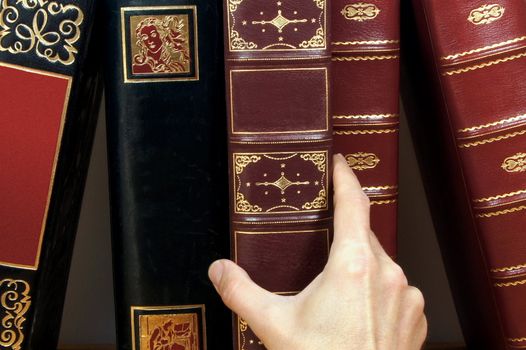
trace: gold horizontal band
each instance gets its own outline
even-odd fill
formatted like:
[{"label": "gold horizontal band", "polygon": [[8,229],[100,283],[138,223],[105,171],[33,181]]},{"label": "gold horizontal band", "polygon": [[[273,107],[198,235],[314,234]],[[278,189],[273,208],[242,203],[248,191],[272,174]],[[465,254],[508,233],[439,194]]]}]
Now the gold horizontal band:
[{"label": "gold horizontal band", "polygon": [[398,200],[394,199],[392,200],[371,200],[370,203],[371,207],[373,205],[384,205],[397,203]]},{"label": "gold horizontal band", "polygon": [[521,211],[526,210],[526,206],[522,206],[516,207],[499,211],[481,214],[477,214],[476,217],[479,218],[489,218],[508,214],[515,213]]},{"label": "gold horizontal band", "polygon": [[255,225],[276,224],[290,224],[307,223],[322,222],[326,221],[331,220],[334,218],[332,216],[327,218],[322,219],[302,220],[280,221],[253,221],[249,222],[243,221],[231,221],[236,224],[249,225]]},{"label": "gold horizontal band", "polygon": [[401,42],[398,40],[366,40],[362,41],[341,41],[331,42],[332,45],[339,46],[347,46],[364,45],[368,45],[389,44],[398,44]]},{"label": "gold horizontal band", "polygon": [[507,139],[526,134],[526,129],[524,130],[523,130],[508,134],[496,137],[483,140],[461,144],[460,143],[459,148],[466,148],[473,147],[490,143]]},{"label": "gold horizontal band", "polygon": [[463,133],[471,131],[476,131],[494,126],[505,124],[509,122],[513,122],[521,120],[526,120],[526,114],[516,116],[512,117],[503,119],[493,122],[481,125],[466,128],[458,130],[458,132]]},{"label": "gold horizontal band", "polygon": [[398,129],[381,129],[377,130],[362,130],[342,131],[334,131],[333,134],[336,135],[360,135],[381,134],[385,134],[394,133],[398,132]]},{"label": "gold horizontal band", "polygon": [[516,282],[511,282],[495,283],[494,286],[497,287],[501,287],[499,288],[506,287],[511,287],[515,286],[524,285],[526,284],[526,278],[525,280],[515,281]]},{"label": "gold horizontal band", "polygon": [[336,119],[382,119],[393,118],[397,118],[401,115],[397,114],[363,114],[361,115],[335,115],[331,118]]},{"label": "gold horizontal band", "polygon": [[268,144],[270,145],[275,144],[288,144],[309,143],[319,143],[332,141],[329,139],[321,139],[319,140],[302,140],[280,141],[230,141],[230,143],[237,144],[246,144],[250,145],[255,144],[253,145]]},{"label": "gold horizontal band", "polygon": [[521,190],[513,192],[502,194],[484,198],[476,199],[472,201],[478,203],[479,203],[491,201],[495,200],[500,199],[511,197],[516,195],[525,194],[526,194],[526,188],[525,190]]},{"label": "gold horizontal band", "polygon": [[368,190],[372,191],[377,190],[385,190],[394,189],[398,189],[398,186],[394,185],[388,185],[384,186],[380,186],[366,187],[362,187],[362,190],[366,191]]},{"label": "gold horizontal band", "polygon": [[378,56],[365,56],[345,57],[334,57],[333,56],[332,61],[366,61],[385,60],[390,60],[397,59],[401,56],[397,55],[380,55]]},{"label": "gold horizontal band", "polygon": [[508,341],[513,342],[524,342],[526,341],[526,337],[521,337],[523,338],[508,338]]},{"label": "gold horizontal band", "polygon": [[255,61],[289,61],[310,60],[319,60],[331,58],[331,56],[327,56],[323,55],[318,56],[310,55],[312,56],[292,57],[283,58],[281,57],[257,58],[227,58],[226,61],[238,61],[242,62]]},{"label": "gold horizontal band", "polygon": [[480,69],[485,68],[503,63],[526,57],[526,53],[520,53],[522,54],[513,55],[505,58],[499,59],[484,63],[467,67],[465,68],[460,69],[446,72],[442,73],[443,76],[451,76],[477,70]]},{"label": "gold horizontal band", "polygon": [[472,54],[477,53],[496,48],[519,42],[526,40],[526,36],[521,36],[523,37],[520,37],[501,42],[479,48],[474,49],[467,51],[462,52],[441,57],[442,60],[453,60],[460,57],[466,56]]},{"label": "gold horizontal band", "polygon": [[526,268],[526,264],[522,264],[522,265],[511,266],[509,267],[495,268],[490,270],[490,271],[495,273],[500,272],[509,272],[514,270],[523,269],[521,268]]}]

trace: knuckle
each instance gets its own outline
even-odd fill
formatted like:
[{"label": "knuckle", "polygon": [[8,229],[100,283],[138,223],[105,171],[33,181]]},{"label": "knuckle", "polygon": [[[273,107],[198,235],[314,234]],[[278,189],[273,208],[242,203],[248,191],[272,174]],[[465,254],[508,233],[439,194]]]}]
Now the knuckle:
[{"label": "knuckle", "polygon": [[378,262],[376,258],[372,252],[370,247],[366,244],[362,243],[353,243],[351,248],[349,252],[350,259],[347,259],[346,266],[345,270],[349,276],[354,277],[360,277],[362,278],[376,273],[378,269]]},{"label": "knuckle", "polygon": [[407,286],[408,282],[406,277],[401,267],[394,263],[389,265],[385,272],[385,282],[390,288],[395,289],[401,289]]},{"label": "knuckle", "polygon": [[417,288],[413,287],[409,287],[409,300],[410,304],[417,314],[422,314],[424,313],[425,305],[425,300],[423,295],[421,291]]}]

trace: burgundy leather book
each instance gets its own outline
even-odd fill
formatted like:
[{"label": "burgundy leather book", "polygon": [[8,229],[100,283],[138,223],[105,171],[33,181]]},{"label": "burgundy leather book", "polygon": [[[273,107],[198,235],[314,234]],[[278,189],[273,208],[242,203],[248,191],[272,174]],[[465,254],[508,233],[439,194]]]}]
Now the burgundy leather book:
[{"label": "burgundy leather book", "polygon": [[[526,90],[526,2],[509,0],[491,4],[481,1],[449,1],[446,7],[441,0],[414,0],[413,4],[419,32],[424,65],[418,65],[410,56],[420,54],[415,50],[407,50],[409,79],[418,95],[418,102],[409,103],[412,124],[418,128],[414,133],[423,132],[427,136],[425,140],[418,136],[424,168],[433,169],[435,163],[445,167],[438,173],[445,175],[429,185],[433,208],[438,209],[436,219],[450,222],[437,225],[452,287],[467,342],[470,347],[480,349],[518,349],[526,347],[526,242],[525,238],[526,216],[526,172],[524,147],[526,143],[526,104],[523,97]],[[425,115],[411,107],[427,103]],[[414,30],[408,27],[405,31],[408,42]],[[422,82],[421,76],[429,76],[427,88]],[[455,213],[443,207],[458,208]],[[451,215],[438,217],[440,213]]]},{"label": "burgundy leather book", "polygon": [[[258,0],[226,0],[225,5],[225,47],[229,142],[232,256],[235,261],[246,270],[255,282],[272,292],[285,295],[294,294],[303,289],[323,268],[328,257],[332,223],[331,173],[332,159],[332,134],[330,100],[330,47],[328,2],[324,0],[282,0],[275,2],[262,2]],[[245,322],[236,316],[234,320],[235,349],[260,349],[264,348]]]},{"label": "burgundy leather book", "polygon": [[371,227],[390,256],[396,257],[397,198],[398,192],[398,142],[399,106],[399,1],[378,0],[367,2],[350,2],[346,0],[334,0],[332,4],[332,93],[334,137],[334,152],[343,154],[350,166],[359,178],[364,190],[371,199]]}]

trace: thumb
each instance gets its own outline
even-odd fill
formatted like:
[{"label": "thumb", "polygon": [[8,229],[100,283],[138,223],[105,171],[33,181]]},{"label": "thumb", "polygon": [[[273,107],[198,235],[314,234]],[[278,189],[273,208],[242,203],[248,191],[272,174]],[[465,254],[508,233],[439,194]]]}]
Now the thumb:
[{"label": "thumb", "polygon": [[279,307],[273,307],[280,303],[282,297],[273,294],[260,287],[251,280],[246,271],[230,260],[217,260],[209,267],[209,277],[226,306],[227,306],[249,324],[253,331],[257,334],[263,334],[269,331],[269,327],[273,324],[272,319],[278,315],[274,314],[279,311]]}]

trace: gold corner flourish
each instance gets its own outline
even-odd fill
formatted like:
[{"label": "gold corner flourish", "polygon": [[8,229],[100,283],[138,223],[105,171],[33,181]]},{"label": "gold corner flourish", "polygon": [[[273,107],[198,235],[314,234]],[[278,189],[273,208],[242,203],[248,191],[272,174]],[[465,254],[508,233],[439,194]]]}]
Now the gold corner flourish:
[{"label": "gold corner flourish", "polygon": [[238,50],[243,49],[254,49],[258,48],[257,44],[253,42],[247,41],[241,37],[239,33],[235,30],[231,28],[230,40],[231,48],[234,49]]},{"label": "gold corner flourish", "polygon": [[325,47],[325,35],[323,27],[321,27],[316,30],[316,34],[310,39],[307,41],[302,41],[299,45],[299,47],[304,48],[321,48]]},{"label": "gold corner flourish", "polygon": [[29,284],[25,280],[5,279],[0,281],[0,304],[2,308],[0,322],[0,347],[12,350],[20,350],[24,340],[24,324],[26,320],[26,315],[31,305],[30,288]]},{"label": "gold corner flourish", "polygon": [[323,173],[325,173],[326,169],[326,157],[324,153],[305,153],[307,154],[303,154],[299,157],[306,161],[310,161],[315,165],[316,165],[318,170]]},{"label": "gold corner flourish", "polygon": [[261,160],[261,156],[251,155],[236,155],[235,160],[235,165],[236,175],[240,175],[248,165],[252,163],[256,163]]},{"label": "gold corner flourish", "polygon": [[320,190],[318,195],[312,202],[308,202],[302,205],[302,209],[310,210],[315,209],[322,209],[326,207],[327,205],[327,196],[326,192],[324,189]]},{"label": "gold corner flourish", "polygon": [[236,196],[236,211],[244,213],[249,212],[262,212],[262,208],[257,205],[253,205],[248,202],[245,198],[243,194],[237,191]]},{"label": "gold corner flourish", "polygon": [[229,8],[231,12],[235,12],[240,4],[244,1],[242,0],[229,0]]}]

